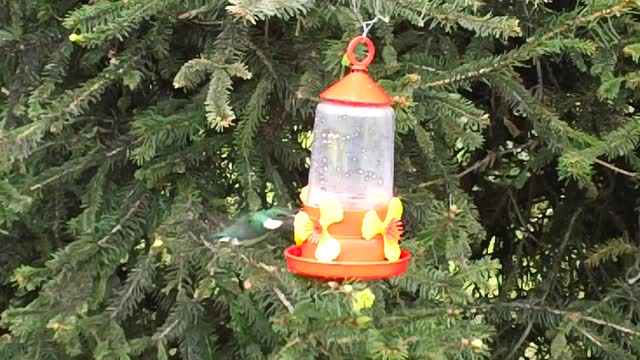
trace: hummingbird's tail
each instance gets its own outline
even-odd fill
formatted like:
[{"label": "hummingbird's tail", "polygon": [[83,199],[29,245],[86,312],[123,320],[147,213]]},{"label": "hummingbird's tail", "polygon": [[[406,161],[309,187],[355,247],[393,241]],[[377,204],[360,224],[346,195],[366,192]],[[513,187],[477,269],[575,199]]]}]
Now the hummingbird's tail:
[{"label": "hummingbird's tail", "polygon": [[218,242],[221,238],[225,237],[221,234],[217,233],[212,233],[205,235],[205,240],[209,241],[210,242]]},{"label": "hummingbird's tail", "polygon": [[212,234],[210,234],[204,237],[207,242],[214,243],[235,243],[234,238],[227,235],[216,233]]}]

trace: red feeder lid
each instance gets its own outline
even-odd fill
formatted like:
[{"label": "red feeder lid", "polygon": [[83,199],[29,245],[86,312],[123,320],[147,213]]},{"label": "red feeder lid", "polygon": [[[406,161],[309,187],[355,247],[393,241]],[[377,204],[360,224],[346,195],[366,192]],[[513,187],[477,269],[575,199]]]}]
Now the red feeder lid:
[{"label": "red feeder lid", "polygon": [[288,267],[292,272],[303,276],[322,279],[345,280],[369,280],[382,279],[399,276],[407,271],[411,255],[407,250],[401,250],[400,258],[394,262],[383,261],[373,262],[333,262],[327,263],[308,258],[301,257],[301,251],[300,247],[294,245],[289,247],[285,251],[285,255]]},{"label": "red feeder lid", "polygon": [[[374,58],[375,52],[375,48],[371,39],[361,36],[357,36],[351,40],[347,48],[347,56],[351,64],[352,72],[335,83],[321,93],[320,98],[325,100],[372,106],[388,106],[394,102],[389,96],[368,74],[367,68]],[[354,50],[359,43],[364,43],[368,48],[368,55],[364,60],[358,61],[355,57]]]}]

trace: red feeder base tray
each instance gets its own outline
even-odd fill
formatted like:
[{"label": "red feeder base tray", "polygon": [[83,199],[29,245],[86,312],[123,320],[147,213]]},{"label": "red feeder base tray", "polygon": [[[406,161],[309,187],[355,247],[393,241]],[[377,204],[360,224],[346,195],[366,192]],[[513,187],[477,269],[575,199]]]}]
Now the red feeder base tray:
[{"label": "red feeder base tray", "polygon": [[288,267],[292,272],[303,276],[323,279],[340,280],[371,280],[380,279],[398,276],[404,273],[408,266],[411,255],[408,251],[402,249],[399,260],[391,263],[387,261],[371,262],[334,262],[328,263],[322,262],[312,259],[300,257],[301,251],[299,246],[294,245],[289,247],[285,251],[285,255]]}]

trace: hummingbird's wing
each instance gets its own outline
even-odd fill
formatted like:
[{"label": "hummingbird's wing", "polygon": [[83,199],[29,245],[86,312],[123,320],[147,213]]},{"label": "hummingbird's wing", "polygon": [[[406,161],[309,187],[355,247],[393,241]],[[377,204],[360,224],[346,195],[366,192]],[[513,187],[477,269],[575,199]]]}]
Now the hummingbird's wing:
[{"label": "hummingbird's wing", "polygon": [[268,235],[268,231],[260,222],[253,219],[252,214],[247,214],[242,216],[233,224],[220,232],[212,234],[207,237],[207,240],[225,243],[229,243],[233,245],[252,245],[264,239]]}]

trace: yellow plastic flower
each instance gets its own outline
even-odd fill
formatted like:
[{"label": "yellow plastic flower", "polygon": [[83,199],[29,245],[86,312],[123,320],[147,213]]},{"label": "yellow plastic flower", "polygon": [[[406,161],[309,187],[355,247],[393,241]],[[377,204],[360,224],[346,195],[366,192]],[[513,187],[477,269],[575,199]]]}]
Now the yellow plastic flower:
[{"label": "yellow plastic flower", "polygon": [[308,196],[308,185],[304,187],[303,187],[300,192],[300,195],[299,195],[302,202],[302,204],[306,205],[307,200]]},{"label": "yellow plastic flower", "polygon": [[312,220],[305,211],[301,211],[294,217],[294,236],[296,244],[299,246],[307,240],[317,243],[315,254],[317,260],[328,262],[332,261],[339,256],[341,250],[340,243],[331,236],[328,231],[328,227],[333,224],[342,221],[343,217],[343,209],[337,201],[330,199],[325,199],[320,206],[320,218],[316,221]]},{"label": "yellow plastic flower", "polygon": [[402,203],[399,198],[395,197],[391,199],[388,208],[386,218],[382,221],[375,210],[371,210],[366,213],[362,225],[362,236],[369,241],[378,235],[382,235],[384,240],[384,253],[386,258],[390,261],[398,261],[401,251],[398,243],[403,231],[403,225],[401,220],[403,209]]},{"label": "yellow plastic flower", "polygon": [[322,234],[322,229],[318,221],[313,221],[305,211],[301,211],[296,214],[294,221],[294,237],[295,241],[298,246],[302,245],[306,240],[310,240],[314,243],[318,243]]}]

